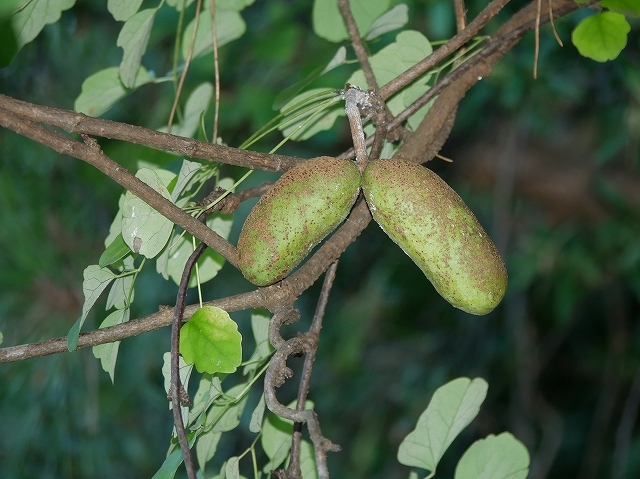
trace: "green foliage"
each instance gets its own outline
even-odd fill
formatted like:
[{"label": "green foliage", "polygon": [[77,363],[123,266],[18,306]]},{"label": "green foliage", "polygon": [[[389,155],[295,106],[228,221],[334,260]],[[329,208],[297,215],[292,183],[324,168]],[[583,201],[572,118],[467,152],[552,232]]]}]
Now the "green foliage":
[{"label": "green foliage", "polygon": [[439,388],[435,393],[427,408],[420,417],[415,429],[401,443],[398,452],[398,459],[402,464],[423,468],[435,473],[437,466],[445,451],[464,428],[475,418],[486,395],[488,385],[484,380],[477,378],[472,381],[467,378],[458,378]]},{"label": "green foliage", "polygon": [[529,471],[529,455],[525,446],[507,431],[496,436],[490,435],[473,443],[461,458],[456,469],[454,479],[525,479]]},{"label": "green foliage", "polygon": [[180,351],[187,364],[194,364],[199,373],[205,372],[210,374],[219,373],[234,373],[241,362],[242,352],[241,341],[243,336],[238,332],[237,325],[224,310],[214,307],[206,306],[196,311],[186,324],[182,325],[180,340]]},{"label": "green foliage", "polygon": [[582,56],[601,62],[615,59],[625,47],[627,43],[627,35],[631,28],[624,15],[614,12],[602,12],[586,18],[577,25],[572,34],[572,41]]}]

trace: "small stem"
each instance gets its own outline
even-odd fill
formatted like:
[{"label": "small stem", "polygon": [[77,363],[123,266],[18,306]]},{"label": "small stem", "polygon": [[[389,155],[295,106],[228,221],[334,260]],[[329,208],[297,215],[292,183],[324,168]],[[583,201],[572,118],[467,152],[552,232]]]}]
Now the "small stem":
[{"label": "small stem", "polygon": [[365,138],[363,129],[360,108],[358,107],[369,103],[365,92],[354,86],[348,86],[345,95],[345,111],[349,120],[356,158],[356,164],[361,172],[364,171],[367,161],[367,156]]},{"label": "small stem", "polygon": [[354,18],[350,7],[349,0],[338,0],[338,5],[346,25],[354,51],[364,73],[368,88],[373,89],[377,89],[378,85],[371,66],[369,60],[367,53],[361,38]]}]

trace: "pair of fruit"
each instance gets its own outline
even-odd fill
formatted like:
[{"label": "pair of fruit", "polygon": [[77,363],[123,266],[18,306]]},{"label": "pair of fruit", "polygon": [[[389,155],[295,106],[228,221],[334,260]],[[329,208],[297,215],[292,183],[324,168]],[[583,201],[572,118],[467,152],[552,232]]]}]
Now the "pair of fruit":
[{"label": "pair of fruit", "polygon": [[507,283],[506,270],[495,246],[464,202],[439,176],[421,165],[401,160],[377,160],[369,163],[361,175],[353,161],[328,157],[320,157],[305,162],[287,171],[257,203],[244,223],[238,242],[238,266],[246,278],[256,285],[265,286],[283,279],[308,255],[310,251],[344,220],[355,203],[361,188],[374,219],[394,242],[417,264],[443,298],[456,307],[472,314],[485,314],[494,309],[503,297]]}]

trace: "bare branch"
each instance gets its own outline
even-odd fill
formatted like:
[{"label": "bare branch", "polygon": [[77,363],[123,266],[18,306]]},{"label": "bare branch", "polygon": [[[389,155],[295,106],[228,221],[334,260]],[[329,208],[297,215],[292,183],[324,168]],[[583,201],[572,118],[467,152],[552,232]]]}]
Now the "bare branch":
[{"label": "bare branch", "polygon": [[338,0],[338,5],[346,25],[356,56],[361,66],[369,89],[377,89],[378,85],[371,66],[369,60],[367,53],[361,38],[349,4],[349,0]]},{"label": "bare branch", "polygon": [[0,94],[0,108],[34,122],[54,126],[70,133],[83,133],[100,137],[120,140],[178,154],[186,157],[202,159],[213,162],[217,162],[260,170],[275,172],[285,171],[303,160],[298,158],[281,155],[267,154],[204,142],[194,139],[174,135],[123,123],[91,117],[72,111],[47,107],[18,100]]}]

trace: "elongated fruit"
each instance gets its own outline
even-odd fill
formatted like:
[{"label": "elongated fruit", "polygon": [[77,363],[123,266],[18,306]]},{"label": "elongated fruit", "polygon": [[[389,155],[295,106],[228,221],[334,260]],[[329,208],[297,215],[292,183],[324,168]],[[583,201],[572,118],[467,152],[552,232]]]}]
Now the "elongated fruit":
[{"label": "elongated fruit", "polygon": [[461,198],[438,176],[430,170],[418,164],[400,160],[376,160],[367,166],[362,177],[362,187],[368,206],[375,220],[393,241],[399,245],[420,268],[441,295],[454,306],[469,313],[479,315],[488,313],[498,305],[504,295],[507,284],[507,275],[504,264],[495,246]]},{"label": "elongated fruit", "polygon": [[272,284],[286,277],[308,254],[312,249],[344,220],[350,211],[359,193],[360,174],[353,161],[328,157],[319,157],[305,162],[287,171],[257,203],[245,221],[238,240],[238,266],[245,277],[254,284],[261,286]]}]

